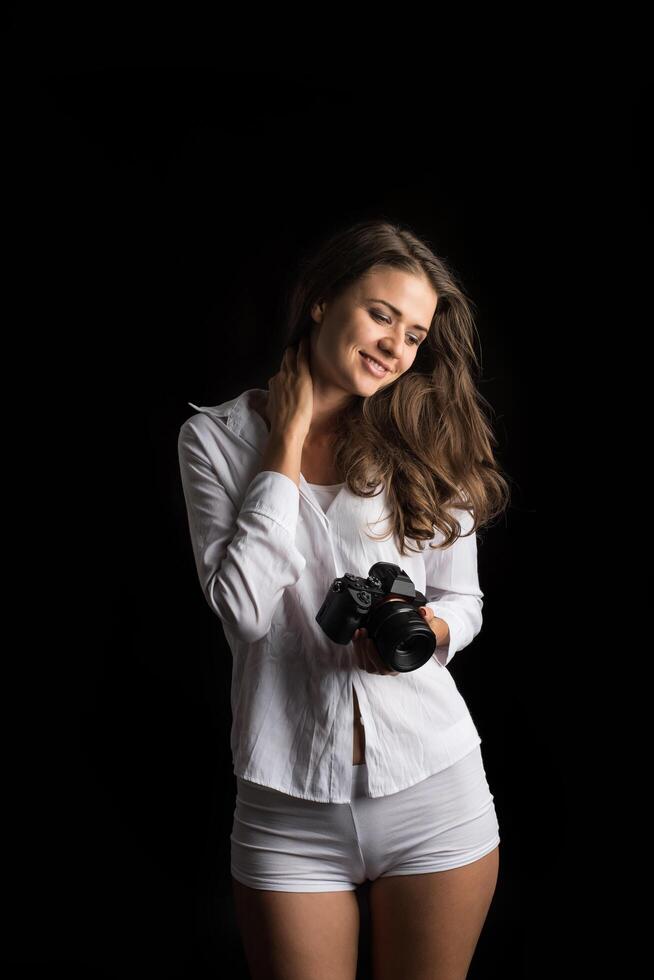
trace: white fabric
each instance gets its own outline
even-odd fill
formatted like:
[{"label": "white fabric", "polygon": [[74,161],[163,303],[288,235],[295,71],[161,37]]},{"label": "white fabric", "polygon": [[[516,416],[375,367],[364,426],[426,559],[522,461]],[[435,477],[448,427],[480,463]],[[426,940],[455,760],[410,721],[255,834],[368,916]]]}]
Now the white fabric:
[{"label": "white fabric", "polygon": [[498,818],[484,766],[480,745],[456,763],[399,793],[371,800],[367,790],[367,765],[352,765],[350,804],[326,804],[296,799],[238,777],[231,836],[231,875],[240,882],[254,889],[302,892],[354,890],[365,882],[388,876],[423,874],[452,869],[478,860],[501,843]]},{"label": "white fabric", "polygon": [[[374,798],[398,792],[453,764],[482,742],[472,717],[446,665],[480,633],[484,592],[479,589],[476,534],[461,537],[447,549],[425,549],[400,556],[391,533],[385,542],[371,539],[389,531],[385,486],[378,485],[379,495],[362,499],[341,486],[325,513],[313,489],[301,474],[299,488],[290,477],[275,471],[259,472],[269,430],[250,399],[267,392],[253,389],[214,408],[189,404],[198,411],[181,425],[178,440],[179,461],[193,551],[200,584],[209,607],[220,619],[233,656],[231,748],[235,775],[291,795],[320,802],[350,803],[353,748],[353,685],[365,727],[369,795]],[[337,645],[327,637],[315,619],[334,580],[348,572],[365,578],[377,560],[399,564],[437,616],[448,622],[450,638],[419,670],[390,675],[370,674],[353,662],[353,644]],[[454,511],[465,535],[473,525],[466,510]]]},{"label": "white fabric", "polygon": [[343,483],[332,485],[321,485],[310,483],[308,485],[311,489],[320,506],[325,514],[328,513],[330,507],[340,490],[345,485]]}]

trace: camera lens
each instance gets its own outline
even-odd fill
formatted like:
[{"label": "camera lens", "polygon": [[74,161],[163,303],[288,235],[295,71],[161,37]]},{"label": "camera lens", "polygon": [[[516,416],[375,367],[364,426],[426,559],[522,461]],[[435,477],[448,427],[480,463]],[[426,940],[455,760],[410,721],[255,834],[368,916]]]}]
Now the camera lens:
[{"label": "camera lens", "polygon": [[392,600],[381,603],[370,614],[368,626],[368,635],[373,637],[381,657],[390,668],[399,672],[407,672],[417,669],[429,660],[433,653],[436,645],[436,640],[432,630],[419,615],[413,606],[401,600]]}]

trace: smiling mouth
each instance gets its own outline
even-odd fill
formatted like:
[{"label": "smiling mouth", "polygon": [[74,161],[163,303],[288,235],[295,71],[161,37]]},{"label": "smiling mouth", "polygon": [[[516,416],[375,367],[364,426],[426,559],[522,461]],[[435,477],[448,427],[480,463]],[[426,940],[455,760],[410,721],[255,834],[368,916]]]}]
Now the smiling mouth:
[{"label": "smiling mouth", "polygon": [[379,372],[379,375],[390,373],[389,369],[369,355],[365,352],[361,351],[359,352],[363,359],[367,361],[371,366]]}]

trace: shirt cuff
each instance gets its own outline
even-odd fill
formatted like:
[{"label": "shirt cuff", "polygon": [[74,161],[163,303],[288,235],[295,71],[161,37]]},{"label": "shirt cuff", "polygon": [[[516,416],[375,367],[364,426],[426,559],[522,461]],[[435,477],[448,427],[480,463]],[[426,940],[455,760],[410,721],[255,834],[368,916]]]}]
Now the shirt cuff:
[{"label": "shirt cuff", "polygon": [[457,621],[455,614],[452,613],[451,604],[442,603],[436,602],[427,602],[426,604],[433,612],[436,617],[446,622],[449,630],[449,640],[447,644],[437,646],[432,655],[440,667],[446,667],[452,659],[457,650],[461,649],[462,624]]},{"label": "shirt cuff", "polygon": [[291,537],[295,538],[299,513],[299,502],[300,498],[298,485],[289,477],[277,471],[261,471],[254,477],[249,486],[240,510],[241,513],[253,512],[267,517],[279,524]]}]

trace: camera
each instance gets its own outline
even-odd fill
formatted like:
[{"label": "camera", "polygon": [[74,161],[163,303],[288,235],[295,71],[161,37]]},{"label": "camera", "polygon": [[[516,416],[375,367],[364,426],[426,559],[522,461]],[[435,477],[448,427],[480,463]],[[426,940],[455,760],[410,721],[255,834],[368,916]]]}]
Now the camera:
[{"label": "camera", "polygon": [[369,638],[373,640],[382,659],[389,668],[398,672],[407,672],[417,669],[429,660],[436,647],[436,636],[416,610],[427,603],[426,597],[415,589],[414,581],[397,565],[386,562],[377,562],[371,566],[366,579],[348,573],[334,580],[315,620],[333,642],[344,645],[350,643],[357,628],[366,628]]}]

